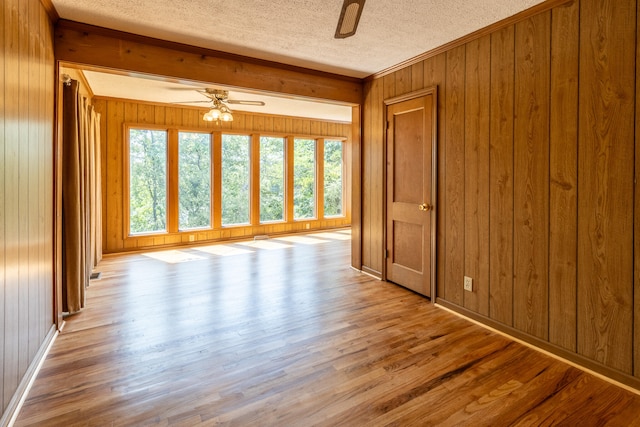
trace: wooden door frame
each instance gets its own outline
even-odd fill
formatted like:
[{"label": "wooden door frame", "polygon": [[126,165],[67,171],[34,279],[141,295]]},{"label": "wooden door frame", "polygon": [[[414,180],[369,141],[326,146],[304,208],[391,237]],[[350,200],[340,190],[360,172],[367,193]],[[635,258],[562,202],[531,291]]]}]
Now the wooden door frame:
[{"label": "wooden door frame", "polygon": [[53,170],[54,174],[53,179],[53,301],[50,302],[53,306],[53,321],[58,331],[62,330],[64,323],[62,304],[62,244],[63,240],[62,233],[62,149],[63,91],[63,83],[61,80],[60,69],[62,65],[59,61],[55,61],[55,77],[54,92],[55,106],[54,110],[53,155]]},{"label": "wooden door frame", "polygon": [[437,234],[437,215],[438,209],[437,200],[437,165],[438,161],[437,152],[438,119],[437,121],[438,108],[437,85],[435,85],[427,88],[384,100],[383,117],[383,162],[384,166],[383,181],[383,213],[382,217],[383,227],[383,235],[384,249],[383,247],[382,279],[387,281],[387,240],[388,236],[387,223],[387,189],[388,179],[387,152],[389,143],[387,134],[388,122],[387,111],[389,106],[402,102],[407,101],[429,95],[433,95],[432,108],[432,126],[431,145],[432,149],[431,180],[431,203],[432,207],[431,223],[430,262],[431,270],[430,285],[431,295],[430,299],[433,304],[436,300],[437,258],[437,246],[436,242]]}]

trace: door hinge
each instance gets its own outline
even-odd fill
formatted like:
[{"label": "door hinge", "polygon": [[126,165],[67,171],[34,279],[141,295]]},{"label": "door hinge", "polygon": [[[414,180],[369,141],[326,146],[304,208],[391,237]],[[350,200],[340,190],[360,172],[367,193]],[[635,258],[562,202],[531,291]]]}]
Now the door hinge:
[{"label": "door hinge", "polygon": [[384,254],[385,259],[389,257],[389,250],[387,249],[385,249]]},{"label": "door hinge", "polygon": [[386,129],[389,129],[391,124],[390,120],[389,122],[388,120],[386,124]]}]

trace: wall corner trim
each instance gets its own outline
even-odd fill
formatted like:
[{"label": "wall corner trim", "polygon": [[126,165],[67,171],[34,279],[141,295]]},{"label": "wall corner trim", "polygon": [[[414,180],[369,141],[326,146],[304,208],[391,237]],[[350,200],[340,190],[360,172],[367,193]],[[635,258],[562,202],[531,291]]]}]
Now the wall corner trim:
[{"label": "wall corner trim", "polygon": [[52,23],[55,24],[60,18],[60,16],[57,11],[51,0],[40,0],[40,2],[47,13]]}]

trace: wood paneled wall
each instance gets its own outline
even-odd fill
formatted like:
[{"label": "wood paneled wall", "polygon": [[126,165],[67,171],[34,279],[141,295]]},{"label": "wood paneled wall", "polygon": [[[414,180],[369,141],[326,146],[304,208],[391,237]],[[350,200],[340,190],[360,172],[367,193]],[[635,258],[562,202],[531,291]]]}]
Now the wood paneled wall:
[{"label": "wood paneled wall", "polygon": [[[640,389],[640,257],[633,252],[640,250],[640,193],[634,183],[640,171],[640,154],[635,141],[640,135],[637,58],[637,0],[575,0],[506,25],[496,27],[494,31],[395,71],[369,80],[365,85],[363,110],[362,219],[362,269],[382,276],[383,268],[384,99],[436,85],[439,93],[438,132],[438,268],[437,298],[438,302]],[[474,293],[462,291],[464,275],[474,278]]]},{"label": "wood paneled wall", "polygon": [[[53,321],[53,136],[54,82],[53,29],[45,9],[38,0],[0,0],[0,257],[0,413],[7,415],[15,408],[19,391],[24,390],[26,373],[33,370],[43,346],[52,333]],[[0,425],[7,418],[0,415]]]},{"label": "wood paneled wall", "polygon": [[[204,122],[201,117],[205,110],[187,107],[179,107],[96,97],[93,101],[95,108],[101,115],[101,131],[103,170],[103,249],[105,253],[112,253],[161,246],[188,244],[192,235],[197,242],[220,240],[258,235],[302,231],[308,229],[315,229],[348,226],[351,220],[351,167],[352,163],[351,136],[352,124],[279,116],[234,112],[234,121],[226,123]],[[346,138],[344,154],[345,171],[344,178],[346,217],[272,224],[244,226],[152,236],[128,237],[128,224],[124,216],[125,190],[123,184],[124,172],[125,124],[169,126],[185,130],[225,131],[259,133],[269,136],[286,136],[339,137]]]}]

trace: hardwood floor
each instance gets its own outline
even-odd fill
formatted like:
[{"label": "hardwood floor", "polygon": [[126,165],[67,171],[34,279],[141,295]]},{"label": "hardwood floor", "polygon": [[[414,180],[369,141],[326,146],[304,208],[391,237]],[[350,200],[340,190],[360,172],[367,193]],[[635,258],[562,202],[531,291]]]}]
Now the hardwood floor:
[{"label": "hardwood floor", "polygon": [[40,372],[15,425],[61,426],[200,425],[260,426],[558,425],[640,425],[640,396],[627,391],[507,339],[433,306],[428,300],[393,284],[377,281],[350,268],[348,230],[255,241],[110,257],[101,262],[102,279],[91,283],[86,311],[68,319]]}]

